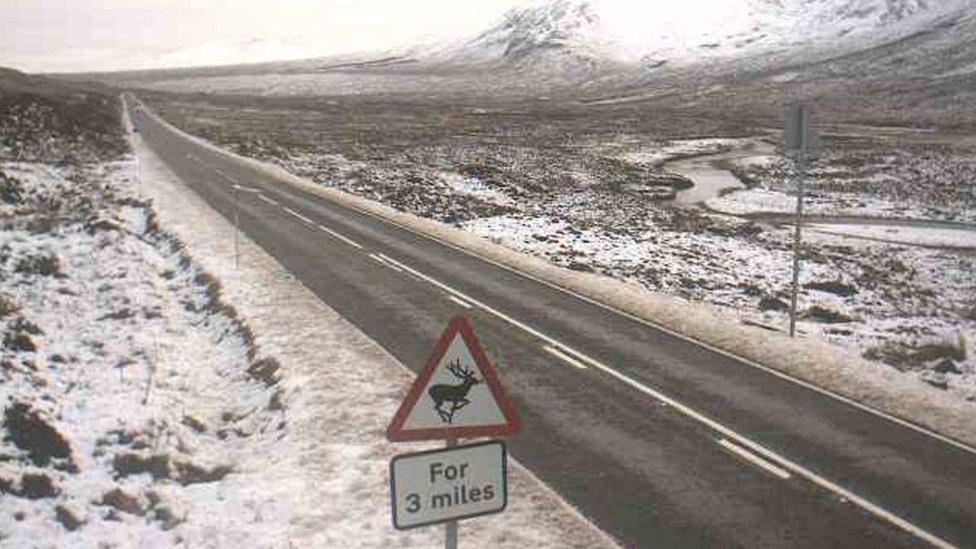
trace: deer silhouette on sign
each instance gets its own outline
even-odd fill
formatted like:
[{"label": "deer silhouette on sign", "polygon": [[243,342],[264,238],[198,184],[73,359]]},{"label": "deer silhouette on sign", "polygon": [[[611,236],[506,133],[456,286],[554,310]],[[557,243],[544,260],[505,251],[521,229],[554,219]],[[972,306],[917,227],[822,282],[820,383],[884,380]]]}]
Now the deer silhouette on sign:
[{"label": "deer silhouette on sign", "polygon": [[[442,384],[435,385],[429,388],[428,393],[434,403],[434,407],[444,423],[452,423],[455,412],[470,403],[466,396],[473,385],[481,383],[483,380],[476,379],[472,371],[462,368],[459,358],[455,358],[446,368],[462,382],[456,385]],[[444,403],[450,403],[450,407],[445,410]]]}]

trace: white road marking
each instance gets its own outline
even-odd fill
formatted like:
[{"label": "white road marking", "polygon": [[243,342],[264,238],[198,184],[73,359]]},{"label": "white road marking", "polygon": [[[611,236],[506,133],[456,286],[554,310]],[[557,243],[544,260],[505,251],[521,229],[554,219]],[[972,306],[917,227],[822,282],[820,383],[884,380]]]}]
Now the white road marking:
[{"label": "white road marking", "polygon": [[465,309],[469,309],[473,307],[471,304],[453,295],[448,295],[448,298]]},{"label": "white road marking", "polygon": [[361,245],[349,238],[329,228],[320,224],[316,226],[321,230],[357,249],[364,249]]},{"label": "white road marking", "polygon": [[772,451],[695,410],[656,390],[518,321],[451,287],[400,262],[387,258],[391,262],[399,266],[408,272],[448,292],[460,297],[548,343],[553,347],[564,353],[572,355],[641,392],[671,406],[676,410],[693,420],[703,424],[720,434],[759,455],[763,458],[851,502],[879,518],[937,547],[949,549],[956,547],[948,542],[860,496]]},{"label": "white road marking", "polygon": [[235,179],[228,175],[224,172],[218,169],[214,171],[216,172],[215,173],[223,178],[233,185],[237,186],[237,182]]},{"label": "white road marking", "polygon": [[789,472],[769,462],[741,447],[724,439],[718,439],[718,444],[748,461],[766,470],[776,476],[784,480],[792,478]]},{"label": "white road marking", "polygon": [[961,442],[921,426],[826,389],[820,387],[731,352],[682,334],[653,321],[632,314],[544,279],[540,278],[437,237],[354,206],[343,206],[384,223],[394,226],[418,236],[427,239],[520,276],[551,288],[677,338],[760,370],[866,412],[933,438],[976,456],[976,449]]},{"label": "white road marking", "polygon": [[585,369],[588,367],[586,365],[572,357],[562,352],[556,348],[551,346],[545,346],[544,350],[557,357],[561,359],[567,363],[579,369]]},{"label": "white road marking", "polygon": [[259,189],[250,187],[243,186],[238,184],[233,185],[234,190],[239,191],[253,193],[258,193],[262,192]]},{"label": "white road marking", "polygon": [[394,270],[398,272],[402,272],[402,269],[398,266],[390,263],[378,255],[374,253],[370,253],[369,257],[389,268]]},{"label": "white road marking", "polygon": [[286,212],[310,225],[316,225],[312,220],[287,207],[282,207]]},{"label": "white road marking", "polygon": [[269,198],[262,194],[257,194],[258,198],[269,204],[276,206],[278,205],[278,202]]}]

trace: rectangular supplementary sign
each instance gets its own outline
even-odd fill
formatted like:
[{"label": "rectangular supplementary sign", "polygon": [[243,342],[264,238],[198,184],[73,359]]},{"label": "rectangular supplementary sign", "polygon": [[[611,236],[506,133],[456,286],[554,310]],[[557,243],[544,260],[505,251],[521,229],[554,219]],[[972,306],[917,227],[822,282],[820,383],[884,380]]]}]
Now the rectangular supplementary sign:
[{"label": "rectangular supplementary sign", "polygon": [[406,529],[503,511],[507,504],[507,471],[505,444],[499,440],[481,443],[396,456],[391,461],[391,489],[393,524],[398,529]]}]

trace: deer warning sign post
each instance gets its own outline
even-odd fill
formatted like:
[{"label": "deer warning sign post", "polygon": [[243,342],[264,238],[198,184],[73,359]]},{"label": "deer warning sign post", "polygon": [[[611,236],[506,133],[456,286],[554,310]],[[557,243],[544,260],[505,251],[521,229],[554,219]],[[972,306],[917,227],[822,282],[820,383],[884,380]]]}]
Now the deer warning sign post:
[{"label": "deer warning sign post", "polygon": [[462,446],[456,445],[459,438],[504,436],[514,433],[519,426],[514,408],[504,393],[498,377],[465,317],[459,316],[451,320],[387,429],[387,438],[392,441],[447,440],[447,449],[395,456],[390,464],[393,525],[399,530],[446,522],[446,548],[452,549],[457,546],[457,520],[502,511],[507,506],[507,477],[505,444],[497,440]]}]

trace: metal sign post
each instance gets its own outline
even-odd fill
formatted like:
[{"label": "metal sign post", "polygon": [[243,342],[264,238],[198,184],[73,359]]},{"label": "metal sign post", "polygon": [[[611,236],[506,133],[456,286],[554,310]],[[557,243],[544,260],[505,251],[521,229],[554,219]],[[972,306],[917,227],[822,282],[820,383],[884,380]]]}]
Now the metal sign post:
[{"label": "metal sign post", "polygon": [[797,157],[797,196],[793,253],[793,267],[791,293],[790,320],[789,332],[791,337],[795,337],[801,247],[801,233],[807,149],[810,143],[810,112],[808,106],[801,105],[791,109],[787,120],[786,139],[786,149],[795,153]]},{"label": "metal sign post", "polygon": [[232,196],[234,204],[234,220],[235,238],[234,242],[235,254],[235,270],[239,270],[240,240],[239,204],[239,198],[237,185],[232,186],[233,191]]},{"label": "metal sign post", "polygon": [[[458,541],[458,522],[456,519],[448,521],[445,525],[445,549],[457,549]],[[457,447],[457,439],[449,439],[446,443],[446,448],[450,449],[451,448]]]}]

